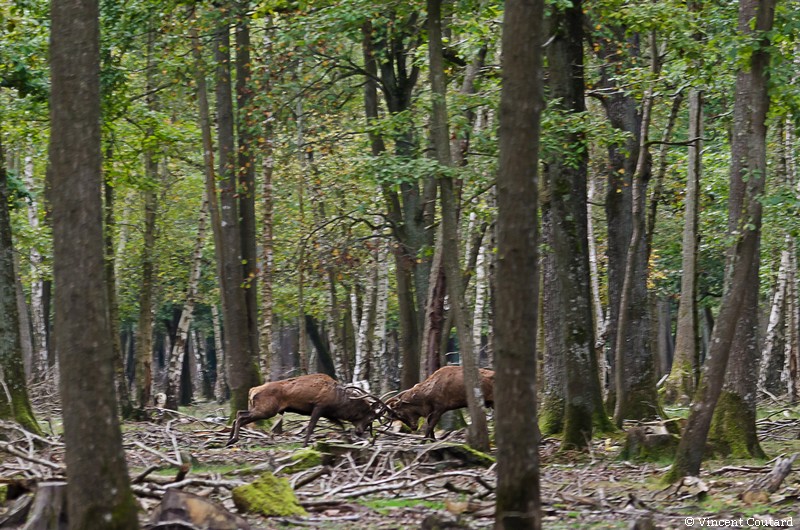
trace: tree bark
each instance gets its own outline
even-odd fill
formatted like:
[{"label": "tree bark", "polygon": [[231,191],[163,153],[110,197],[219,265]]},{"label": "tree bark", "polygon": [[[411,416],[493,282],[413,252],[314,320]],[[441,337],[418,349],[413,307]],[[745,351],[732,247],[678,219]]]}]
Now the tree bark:
[{"label": "tree bark", "polygon": [[65,459],[69,477],[67,493],[70,530],[138,529],[137,506],[132,495],[124,456],[114,388],[114,372],[104,264],[101,195],[102,179],[98,3],[91,0],[55,0],[51,6],[51,130],[49,155],[53,189],[52,213],[53,219],[55,306],[55,346],[59,356],[61,399],[64,413]]},{"label": "tree bark", "polygon": [[[739,0],[739,33],[745,37],[758,31],[758,46],[749,58],[749,70],[740,70],[737,75],[731,157],[729,212],[729,229],[731,236],[735,238],[726,260],[725,292],[713,332],[710,349],[690,411],[689,418],[677,450],[675,461],[667,478],[676,479],[686,475],[696,476],[699,472],[713,415],[722,391],[728,361],[736,335],[736,331],[751,289],[758,289],[757,271],[762,213],[762,205],[759,199],[764,189],[766,170],[766,117],[769,105],[767,87],[769,58],[767,34],[774,21],[775,0]],[[755,18],[755,29],[751,29],[750,22]],[[757,366],[750,366],[751,377]]]},{"label": "tree bark", "polygon": [[208,214],[208,197],[204,193],[204,199],[199,216],[197,232],[191,261],[191,265],[185,301],[182,309],[174,343],[169,351],[167,366],[166,402],[164,408],[178,411],[178,405],[180,390],[181,373],[186,346],[198,293],[198,286],[202,269],[202,253],[206,236],[206,222]]},{"label": "tree bark", "polygon": [[703,106],[702,90],[694,88],[689,93],[689,124],[688,135],[691,142],[688,152],[687,181],[684,203],[684,224],[682,238],[682,269],[680,298],[677,318],[675,348],[671,371],[665,385],[664,399],[667,404],[678,403],[687,404],[694,392],[699,371],[699,330],[697,298],[697,261],[699,242],[698,222],[699,218],[700,183],[702,164]]},{"label": "tree bark", "polygon": [[[441,200],[443,265],[445,270],[449,299],[457,330],[463,370],[464,384],[471,421],[468,432],[468,442],[473,448],[484,451],[489,450],[489,440],[478,368],[472,343],[471,316],[465,300],[465,292],[459,260],[460,255],[458,234],[457,213],[458,206],[452,177],[445,175],[439,181]],[[442,167],[452,167],[444,69],[441,28],[441,0],[428,0],[428,46],[430,66],[430,78],[433,97],[431,124],[431,135],[437,160]]]},{"label": "tree bark", "polygon": [[[420,256],[423,248],[433,246],[432,215],[436,187],[432,177],[426,177],[423,182],[402,182],[398,193],[390,183],[381,183],[382,191],[393,235],[398,243],[394,249],[402,364],[401,388],[409,388],[419,381],[421,335],[431,266],[430,259]],[[378,36],[369,21],[363,27],[363,49],[367,79],[365,86],[365,114],[368,122],[379,118],[377,86],[376,80],[380,80],[388,112],[393,115],[408,111],[411,106],[412,93],[419,75],[419,68],[412,60],[418,42],[416,25],[419,17],[416,13],[402,19],[395,16],[392,33],[389,37]],[[411,129],[394,133],[394,156],[408,158],[415,155],[416,141]],[[376,156],[386,151],[385,143],[379,134],[370,131],[372,154]]]},{"label": "tree bark", "polygon": [[793,238],[788,235],[784,239],[785,248],[781,253],[781,259],[774,291],[770,308],[770,312],[761,357],[758,381],[758,391],[765,391],[775,394],[781,394],[784,389],[780,389],[780,377],[784,364],[784,352],[783,345],[780,340],[785,321],[792,317],[787,310],[787,292],[789,288],[789,278],[791,263],[791,255],[789,249],[793,247]]},{"label": "tree bark", "polygon": [[538,300],[538,278],[537,176],[540,116],[542,111],[541,50],[543,3],[539,0],[528,1],[510,0],[506,2],[503,24],[502,47],[503,86],[501,90],[499,139],[500,153],[497,182],[498,198],[497,240],[498,248],[496,287],[495,326],[496,381],[495,390],[495,421],[498,464],[495,521],[495,530],[540,529],[541,524],[538,449],[539,435],[536,423],[536,352],[538,308],[532,301]]},{"label": "tree bark", "polygon": [[255,133],[252,80],[250,27],[248,11],[250,7],[250,0],[236,0],[234,7],[236,11],[235,42],[236,97],[237,105],[236,125],[238,144],[238,201],[241,237],[241,259],[247,323],[250,355],[255,359],[259,359],[258,280],[256,238],[256,208],[255,157],[253,144]]},{"label": "tree bark", "polygon": [[0,142],[0,314],[5,315],[0,320],[0,418],[13,420],[34,433],[41,434],[28,397],[21,348],[20,321],[18,313],[15,265],[11,222],[9,208],[9,192],[7,171],[5,165],[5,153]]},{"label": "tree bark", "polygon": [[[651,173],[651,165],[647,142],[654,96],[652,88],[648,88],[643,97],[636,168],[632,178],[631,219],[632,229],[624,264],[624,276],[620,297],[615,346],[616,366],[615,378],[616,394],[614,421],[619,428],[625,419],[642,420],[663,416],[660,408],[656,391],[655,362],[650,335],[652,328],[647,288],[648,268],[648,257],[646,219],[646,192]],[[651,74],[653,83],[660,69],[655,31],[650,34],[651,52]]]},{"label": "tree bark", "polygon": [[[611,426],[604,409],[598,375],[591,299],[587,211],[587,175],[588,153],[584,131],[565,131],[560,143],[568,146],[568,155],[545,156],[544,178],[547,196],[543,204],[543,233],[551,254],[543,262],[545,331],[547,340],[545,363],[550,355],[561,356],[564,372],[555,384],[563,386],[563,447],[581,449],[590,444],[594,423],[604,430],[610,430]],[[554,10],[549,19],[553,40],[547,48],[549,68],[549,88],[551,96],[559,102],[560,110],[567,114],[585,113],[583,63],[583,9],[580,0],[575,0],[569,8]]]},{"label": "tree bark", "polygon": [[[48,364],[47,323],[47,315],[44,310],[44,284],[42,267],[43,261],[41,254],[36,247],[32,246],[30,252],[31,282],[30,308],[32,328],[33,356],[32,371],[43,376],[47,373]],[[28,204],[28,220],[31,230],[35,232],[39,231],[39,209],[36,201],[32,200]],[[25,183],[29,190],[34,189],[33,157],[26,155],[23,174]]]},{"label": "tree bark", "polygon": [[220,190],[220,214],[221,228],[219,232],[219,240],[215,238],[220,274],[223,313],[225,349],[228,381],[231,393],[231,413],[248,408],[248,390],[260,383],[258,364],[250,347],[251,342],[250,327],[242,271],[241,229],[237,197],[238,193],[235,166],[234,127],[230,62],[230,45],[229,26],[223,12],[223,19],[215,31],[214,44],[216,67],[216,87],[217,131],[219,155],[218,166]]}]

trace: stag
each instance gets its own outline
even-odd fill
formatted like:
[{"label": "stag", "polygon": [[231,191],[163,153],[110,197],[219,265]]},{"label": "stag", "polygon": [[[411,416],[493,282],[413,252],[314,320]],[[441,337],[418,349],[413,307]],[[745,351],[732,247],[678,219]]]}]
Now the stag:
[{"label": "stag", "polygon": [[[435,372],[424,381],[388,400],[386,405],[391,415],[400,420],[414,432],[418,429],[420,418],[424,417],[426,421],[425,437],[435,439],[434,428],[444,412],[461,408],[467,407],[466,392],[463,377],[463,369],[459,366],[445,366]],[[486,406],[493,407],[493,385],[494,371],[486,369],[480,369],[481,388]]]},{"label": "stag", "polygon": [[234,444],[239,438],[239,431],[242,426],[286,412],[291,412],[311,416],[305,435],[304,446],[308,445],[312,432],[321,416],[342,427],[341,421],[347,421],[353,424],[356,434],[361,435],[369,428],[374,420],[380,417],[386,409],[386,405],[378,398],[356,387],[344,386],[325,374],[310,374],[285,380],[270,382],[250,389],[249,396],[248,410],[238,410],[227,446]]}]

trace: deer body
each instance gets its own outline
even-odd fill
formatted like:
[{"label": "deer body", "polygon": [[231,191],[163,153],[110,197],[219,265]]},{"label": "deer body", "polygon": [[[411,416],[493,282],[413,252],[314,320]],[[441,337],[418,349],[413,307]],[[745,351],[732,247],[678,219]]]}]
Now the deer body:
[{"label": "deer body", "polygon": [[385,406],[379,399],[367,393],[344,386],[325,374],[311,374],[280,381],[269,382],[250,389],[248,410],[238,411],[227,445],[231,445],[239,439],[239,431],[242,426],[263,419],[268,419],[278,414],[289,412],[311,416],[305,435],[304,445],[308,444],[312,432],[320,417],[326,418],[341,426],[341,421],[347,421],[353,424],[357,434],[362,434],[382,412]]},{"label": "deer body", "polygon": [[[420,417],[424,417],[426,421],[425,436],[434,440],[434,428],[445,411],[467,407],[466,392],[463,376],[463,369],[459,366],[445,366],[435,372],[424,381],[388,400],[386,406],[394,416],[405,424],[413,431],[417,430]],[[481,388],[484,400],[484,404],[488,407],[493,407],[493,385],[494,371],[486,369],[480,369]]]}]

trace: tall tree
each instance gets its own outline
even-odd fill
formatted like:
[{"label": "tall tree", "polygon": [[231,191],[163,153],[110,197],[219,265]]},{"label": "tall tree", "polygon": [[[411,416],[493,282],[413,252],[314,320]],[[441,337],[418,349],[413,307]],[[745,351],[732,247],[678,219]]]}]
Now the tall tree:
[{"label": "tall tree", "polygon": [[13,420],[34,433],[41,433],[29,401],[24,372],[21,345],[14,258],[14,252],[10,214],[10,201],[7,171],[5,165],[5,153],[0,142],[0,313],[5,316],[0,320],[0,418]]},{"label": "tall tree", "polygon": [[237,200],[238,190],[235,168],[234,123],[230,56],[229,9],[225,8],[218,13],[220,17],[214,37],[214,52],[216,64],[216,85],[217,134],[219,155],[218,161],[220,220],[221,224],[220,239],[214,239],[220,265],[225,347],[225,355],[228,371],[228,381],[231,392],[231,412],[247,408],[249,389],[259,383],[258,364],[250,347],[251,342],[245,292],[243,288],[241,234]]},{"label": "tall tree", "polygon": [[682,241],[682,269],[680,298],[677,318],[675,351],[670,374],[665,384],[664,400],[668,403],[688,403],[694,391],[699,370],[699,317],[697,299],[697,261],[699,242],[698,222],[699,212],[702,140],[703,102],[702,90],[694,87],[689,93],[689,125],[688,132],[690,144],[688,153],[687,178],[685,197],[685,214]]},{"label": "tall tree", "polygon": [[67,499],[69,529],[138,529],[137,507],[132,496],[123,450],[114,389],[114,362],[104,276],[103,234],[102,230],[99,41],[98,5],[96,0],[54,0],[51,5],[50,61],[52,86],[50,105],[51,129],[49,158],[52,173],[55,304],[55,343],[60,365],[60,382],[66,451],[65,459],[68,472]]},{"label": "tall tree", "polygon": [[[690,410],[690,414],[679,444],[675,460],[667,478],[675,479],[699,473],[712,418],[722,391],[729,360],[748,298],[759,283],[757,274],[762,220],[762,206],[760,197],[764,189],[766,173],[766,117],[769,106],[768,87],[769,42],[768,33],[773,26],[776,0],[740,0],[738,30],[741,35],[751,37],[755,45],[747,63],[748,68],[742,68],[737,72],[731,151],[729,212],[728,231],[733,240],[726,259],[725,292],[714,328],[709,352]],[[757,365],[735,366],[736,370],[749,369],[751,376]],[[741,413],[746,417],[748,410],[742,407]]]},{"label": "tall tree", "polygon": [[583,448],[590,442],[594,423],[607,430],[612,427],[605,412],[598,375],[590,285],[587,209],[587,172],[588,154],[584,130],[574,130],[570,125],[585,112],[583,62],[583,8],[580,0],[574,0],[570,7],[554,9],[548,20],[553,38],[547,49],[549,72],[549,93],[555,111],[565,116],[566,130],[560,131],[558,144],[568,148],[558,153],[549,153],[545,156],[544,177],[547,196],[543,203],[543,234],[550,255],[543,262],[546,355],[562,357],[565,377],[560,377],[550,383],[564,386],[563,399],[564,432],[563,447]]},{"label": "tall tree", "polygon": [[538,229],[537,225],[539,124],[542,109],[541,50],[543,31],[543,2],[539,0],[510,0],[506,3],[503,21],[502,60],[503,81],[500,105],[500,155],[497,182],[498,219],[496,228],[498,248],[494,329],[495,341],[496,383],[495,387],[497,456],[498,460],[495,524],[496,530],[541,528],[538,449],[539,434],[536,422],[536,354],[538,307],[533,301],[538,300]]},{"label": "tall tree", "polygon": [[[459,340],[467,402],[471,420],[468,433],[468,441],[472,447],[485,451],[489,449],[489,441],[478,367],[472,338],[471,315],[466,305],[464,284],[459,259],[459,252],[457,202],[453,179],[449,174],[439,178],[441,199],[443,263],[447,280],[450,309],[453,313]],[[433,97],[431,127],[431,134],[437,160],[444,169],[452,166],[448,120],[442,39],[441,14],[441,0],[428,0],[428,42],[430,77]]]},{"label": "tall tree", "polygon": [[[422,250],[433,245],[433,210],[436,188],[432,176],[426,176],[422,181],[403,178],[398,189],[389,182],[382,182],[382,190],[387,209],[387,216],[397,243],[394,249],[402,363],[401,388],[409,388],[419,381],[419,360],[421,337],[432,260],[422,256]],[[368,81],[365,85],[365,110],[368,121],[379,118],[378,86],[382,89],[387,111],[392,116],[401,116],[411,110],[413,91],[419,76],[419,65],[412,59],[419,42],[419,13],[403,13],[393,9],[386,9],[387,24],[364,23],[363,32],[363,50]],[[403,161],[417,156],[417,140],[411,125],[395,129],[390,136],[394,143],[394,155]],[[387,150],[381,134],[371,134],[372,154],[376,156]]]},{"label": "tall tree", "polygon": [[256,244],[256,218],[255,155],[253,143],[256,128],[253,100],[253,90],[249,9],[251,3],[247,0],[239,0],[235,3],[236,15],[235,37],[236,49],[235,59],[237,112],[236,123],[238,145],[237,162],[239,191],[238,200],[240,221],[243,277],[242,284],[245,288],[245,297],[250,345],[250,350],[255,358],[259,357],[258,308],[257,298],[258,290],[258,280]]},{"label": "tall tree", "polygon": [[[620,428],[624,419],[645,419],[662,416],[656,390],[656,368],[650,333],[653,328],[651,321],[647,287],[649,254],[646,225],[646,193],[651,174],[651,163],[647,140],[655,94],[653,84],[660,70],[660,57],[656,40],[656,33],[654,29],[649,34],[651,67],[650,85],[645,91],[642,101],[640,127],[637,138],[639,143],[635,168],[631,182],[631,209],[630,214],[631,232],[624,258],[624,272],[619,301],[619,309],[614,349],[616,370],[615,375],[616,398],[614,410],[614,422]],[[614,229],[609,223],[609,233]]]}]

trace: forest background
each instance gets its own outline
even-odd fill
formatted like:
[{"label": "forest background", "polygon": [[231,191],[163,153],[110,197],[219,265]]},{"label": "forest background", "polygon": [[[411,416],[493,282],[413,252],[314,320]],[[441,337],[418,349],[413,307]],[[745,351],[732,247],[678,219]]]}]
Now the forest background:
[{"label": "forest background", "polygon": [[[408,388],[447,362],[463,362],[468,369],[493,365],[496,298],[498,130],[502,4],[489,1],[456,1],[443,3],[439,40],[428,16],[436,2],[351,2],[275,2],[203,4],[153,1],[100,2],[105,284],[111,308],[117,388],[124,416],[136,417],[162,392],[168,408],[201,397],[231,400],[231,411],[246,408],[247,390],[260,382],[318,370],[352,382],[368,381],[375,393]],[[782,2],[765,26],[755,22],[764,2],[600,2],[549,2],[542,49],[545,58],[539,193],[542,237],[541,298],[528,301],[538,312],[541,398],[542,434],[563,432],[566,443],[583,447],[592,431],[625,421],[664,418],[661,403],[687,403],[696,389],[725,290],[726,258],[741,232],[761,229],[760,222],[734,213],[744,205],[731,176],[738,139],[753,145],[753,128],[733,110],[742,71],[768,83],[764,170],[742,171],[764,213],[757,256],[746,278],[714,435],[735,454],[759,455],[754,425],[756,396],[798,396],[800,309],[797,286],[798,184],[796,163],[798,11],[794,2]],[[48,4],[22,0],[1,3],[0,128],[16,269],[16,300],[26,380],[48,380],[59,370],[51,338],[53,243],[47,196],[67,191],[48,188]],[[768,64],[759,77],[758,58],[767,55]]]}]

